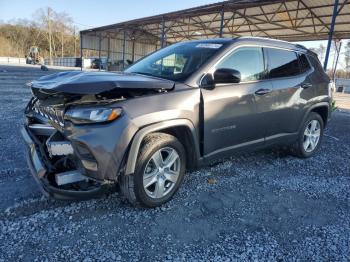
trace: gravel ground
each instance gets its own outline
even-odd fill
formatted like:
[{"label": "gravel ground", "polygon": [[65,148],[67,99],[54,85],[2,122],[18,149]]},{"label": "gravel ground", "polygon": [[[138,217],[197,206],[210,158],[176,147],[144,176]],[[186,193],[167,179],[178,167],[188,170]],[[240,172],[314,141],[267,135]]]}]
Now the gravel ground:
[{"label": "gravel ground", "polygon": [[286,260],[348,261],[350,257],[350,114],[336,112],[326,132],[321,150],[318,155],[310,159],[302,160],[290,156],[279,150],[267,150],[235,157],[215,165],[187,174],[183,185],[174,199],[161,208],[147,209],[130,207],[117,193],[110,193],[101,199],[79,202],[61,202],[42,197],[25,163],[24,147],[19,131],[23,118],[23,109],[31,94],[24,82],[54,71],[42,72],[36,67],[14,67],[0,66],[0,161],[0,231],[0,261],[109,261],[128,260],[185,261]]}]

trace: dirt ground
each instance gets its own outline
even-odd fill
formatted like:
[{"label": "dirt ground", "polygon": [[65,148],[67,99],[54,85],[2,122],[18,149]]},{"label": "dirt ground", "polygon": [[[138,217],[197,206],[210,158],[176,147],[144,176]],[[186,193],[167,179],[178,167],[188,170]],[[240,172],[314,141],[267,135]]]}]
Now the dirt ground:
[{"label": "dirt ground", "polygon": [[350,112],[350,94],[344,93],[334,93],[334,100],[336,101],[336,105],[341,111],[345,111],[346,110]]},{"label": "dirt ground", "polygon": [[187,174],[183,186],[173,200],[161,208],[154,209],[132,208],[116,193],[111,193],[99,199],[80,202],[63,202],[43,198],[26,165],[24,144],[20,136],[20,128],[23,122],[23,110],[31,94],[25,82],[55,71],[42,72],[38,67],[0,66],[0,245],[0,261],[150,261],[207,261],[256,260],[349,261],[350,254],[350,114],[346,112],[335,112],[326,130],[321,150],[315,157],[303,160],[288,155],[277,149],[266,150],[234,157],[215,165]]}]

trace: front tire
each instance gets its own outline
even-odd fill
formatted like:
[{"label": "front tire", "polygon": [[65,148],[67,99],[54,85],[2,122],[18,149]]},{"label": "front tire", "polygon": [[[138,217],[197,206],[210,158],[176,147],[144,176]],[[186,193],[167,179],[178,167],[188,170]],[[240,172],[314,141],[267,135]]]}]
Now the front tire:
[{"label": "front tire", "polygon": [[131,204],[135,205],[140,204],[147,207],[156,207],[161,205],[170,200],[179,188],[183,181],[186,165],[185,149],[175,136],[163,133],[152,133],[145,138],[141,146],[138,157],[135,169],[135,173],[132,175],[122,175],[120,183],[123,194]]},{"label": "front tire", "polygon": [[324,123],[322,117],[318,114],[314,112],[311,112],[304,123],[299,133],[297,142],[292,146],[292,152],[298,157],[303,158],[307,158],[313,156],[319,149],[322,141],[324,128]]}]

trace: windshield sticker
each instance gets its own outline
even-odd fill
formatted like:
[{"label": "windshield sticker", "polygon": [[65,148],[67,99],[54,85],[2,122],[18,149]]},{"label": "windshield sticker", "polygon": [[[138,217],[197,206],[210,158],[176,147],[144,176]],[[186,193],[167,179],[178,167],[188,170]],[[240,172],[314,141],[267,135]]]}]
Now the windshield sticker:
[{"label": "windshield sticker", "polygon": [[196,44],[196,48],[206,48],[217,49],[221,47],[222,45],[223,44],[208,43],[202,43],[197,45]]}]

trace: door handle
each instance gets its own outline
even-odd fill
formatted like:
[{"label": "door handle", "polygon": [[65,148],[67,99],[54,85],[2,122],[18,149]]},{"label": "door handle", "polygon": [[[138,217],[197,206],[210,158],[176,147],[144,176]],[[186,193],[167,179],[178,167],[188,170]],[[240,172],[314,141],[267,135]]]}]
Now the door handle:
[{"label": "door handle", "polygon": [[255,94],[258,95],[263,95],[267,94],[271,92],[271,89],[260,89],[256,91]]},{"label": "door handle", "polygon": [[312,87],[312,84],[310,83],[302,83],[301,86],[301,88],[305,88],[304,89]]}]

